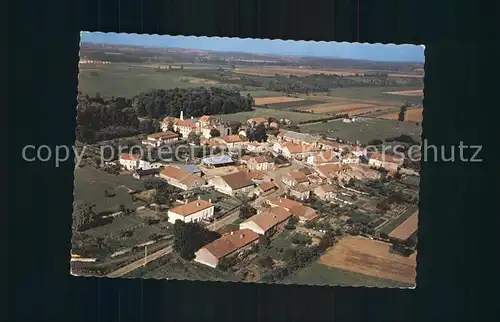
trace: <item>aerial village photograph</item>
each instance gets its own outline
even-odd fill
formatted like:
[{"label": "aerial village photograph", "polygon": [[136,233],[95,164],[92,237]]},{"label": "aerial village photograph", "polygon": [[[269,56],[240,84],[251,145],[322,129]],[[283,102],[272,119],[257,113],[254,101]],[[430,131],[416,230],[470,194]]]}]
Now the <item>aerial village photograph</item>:
[{"label": "aerial village photograph", "polygon": [[82,32],[81,37],[78,83],[74,204],[72,231],[71,269],[72,275],[87,276],[317,285],[415,288],[417,246],[420,158],[424,63],[424,46],[175,36]]}]

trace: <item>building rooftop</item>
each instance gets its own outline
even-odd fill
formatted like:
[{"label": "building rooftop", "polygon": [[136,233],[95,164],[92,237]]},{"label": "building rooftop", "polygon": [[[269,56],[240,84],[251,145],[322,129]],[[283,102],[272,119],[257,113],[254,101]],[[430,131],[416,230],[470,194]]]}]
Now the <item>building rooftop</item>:
[{"label": "building rooftop", "polygon": [[176,133],[169,131],[165,131],[167,132],[160,132],[147,135],[147,138],[156,139],[165,139],[178,137],[180,136]]},{"label": "building rooftop", "polygon": [[254,223],[263,230],[266,231],[291,217],[292,213],[281,207],[276,207],[260,213],[251,217],[244,222],[252,222]]},{"label": "building rooftop", "polygon": [[210,165],[216,165],[233,163],[234,162],[232,158],[230,156],[226,155],[223,155],[219,156],[214,156],[205,158],[201,161],[205,164]]},{"label": "building rooftop", "polygon": [[201,171],[199,167],[195,165],[183,165],[179,167],[181,168],[181,169],[191,174],[198,173],[202,172]]},{"label": "building rooftop", "polygon": [[266,192],[272,189],[278,187],[272,182],[265,182],[261,184],[260,183],[259,187],[261,191]]},{"label": "building rooftop", "polygon": [[309,143],[313,143],[318,141],[320,138],[307,133],[303,133],[285,130],[285,131],[281,132],[283,133],[283,138],[287,139],[287,138],[295,140],[299,140],[303,142]]},{"label": "building rooftop", "polygon": [[214,205],[210,202],[202,199],[199,199],[170,209],[170,211],[185,217],[198,212],[202,210],[207,209],[213,206]]},{"label": "building rooftop", "polygon": [[222,176],[221,177],[231,188],[231,189],[235,190],[247,187],[252,186],[254,185],[253,181],[248,178],[247,173],[239,171],[233,173]]},{"label": "building rooftop", "polygon": [[136,161],[140,160],[140,154],[130,154],[124,153],[120,155],[120,159],[125,160]]},{"label": "building rooftop", "polygon": [[220,259],[255,241],[259,239],[259,235],[253,231],[249,229],[242,229],[230,233],[221,237],[214,241],[202,247],[210,252],[214,256],[219,259]]}]

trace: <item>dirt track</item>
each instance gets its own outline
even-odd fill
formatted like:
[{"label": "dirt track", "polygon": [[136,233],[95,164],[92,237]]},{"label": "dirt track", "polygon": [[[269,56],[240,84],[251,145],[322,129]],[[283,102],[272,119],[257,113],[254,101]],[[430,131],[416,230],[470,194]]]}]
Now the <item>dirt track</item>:
[{"label": "dirt track", "polygon": [[358,236],[348,236],[339,240],[337,244],[320,259],[320,263],[324,265],[375,277],[411,284],[415,284],[416,274],[416,262],[414,257],[409,258],[389,253],[390,244],[385,243]]}]

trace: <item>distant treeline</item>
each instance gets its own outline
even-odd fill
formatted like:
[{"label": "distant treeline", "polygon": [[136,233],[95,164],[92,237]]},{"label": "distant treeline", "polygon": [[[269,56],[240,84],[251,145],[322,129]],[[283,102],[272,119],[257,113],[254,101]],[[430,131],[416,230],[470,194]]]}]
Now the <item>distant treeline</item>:
[{"label": "distant treeline", "polygon": [[351,76],[319,74],[305,76],[287,75],[262,76],[254,75],[238,75],[237,79],[230,69],[225,70],[220,69],[218,70],[208,70],[192,72],[193,76],[201,78],[210,79],[226,83],[237,84],[243,91],[247,87],[260,87],[270,91],[284,92],[289,94],[298,93],[306,94],[311,93],[327,92],[334,88],[353,87],[373,87],[386,86],[390,87],[405,86],[423,86],[423,78],[397,77],[390,77],[386,72],[373,72]]},{"label": "distant treeline", "polygon": [[[158,131],[160,127],[158,119],[168,116],[179,116],[181,109],[186,117],[195,116],[233,113],[252,110],[254,102],[250,95],[241,96],[240,92],[217,88],[199,88],[177,89],[157,90],[141,93],[130,99],[119,97],[108,99],[102,99],[98,93],[93,97],[79,93],[78,99],[76,139],[81,142],[92,143],[122,137],[132,136],[141,133],[152,133]],[[143,122],[139,121],[139,117],[147,117]]]}]

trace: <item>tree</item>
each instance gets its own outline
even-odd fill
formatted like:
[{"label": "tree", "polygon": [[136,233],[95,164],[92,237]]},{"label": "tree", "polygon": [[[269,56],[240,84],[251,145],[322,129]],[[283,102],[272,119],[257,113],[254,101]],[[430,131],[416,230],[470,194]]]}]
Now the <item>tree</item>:
[{"label": "tree", "polygon": [[139,126],[139,130],[143,133],[149,134],[158,132],[160,129],[160,124],[157,120],[151,119],[147,119],[140,122]]},{"label": "tree", "polygon": [[155,195],[153,199],[153,202],[157,204],[161,204],[165,205],[170,206],[178,199],[179,199],[181,195],[180,194],[182,191],[178,188],[168,184],[166,184],[156,188],[156,192]]},{"label": "tree", "polygon": [[272,269],[274,263],[271,257],[267,256],[262,256],[264,257],[259,258],[258,262],[261,267],[268,269]]},{"label": "tree", "polygon": [[391,207],[388,200],[386,199],[384,199],[377,204],[377,208],[383,211],[384,212],[390,210]]},{"label": "tree", "polygon": [[190,132],[187,139],[188,141],[189,142],[196,145],[199,145],[201,141],[200,135],[193,131],[191,132]]},{"label": "tree", "polygon": [[219,130],[215,128],[210,131],[210,136],[213,137],[219,137],[221,134]]},{"label": "tree", "polygon": [[256,209],[251,206],[248,202],[244,202],[240,208],[239,213],[239,218],[241,219],[245,219],[249,218],[253,216],[257,213]]},{"label": "tree", "polygon": [[334,245],[335,241],[335,236],[333,232],[331,231],[327,231],[321,239],[319,245],[320,249],[324,251],[325,250]]},{"label": "tree", "polygon": [[305,227],[309,229],[313,229],[316,225],[315,221],[307,221],[304,225]]},{"label": "tree", "polygon": [[173,249],[183,258],[187,260],[191,260],[195,257],[194,253],[207,244],[221,237],[221,235],[216,232],[211,231],[194,222],[185,223],[179,220],[177,220],[174,225],[173,230],[174,240]]},{"label": "tree", "polygon": [[267,135],[266,128],[264,124],[261,123],[251,127],[247,130],[247,137],[249,141],[252,141],[263,142],[267,141]]},{"label": "tree", "polygon": [[270,243],[270,239],[266,236],[265,235],[261,235],[259,238],[259,244],[263,245],[265,248],[269,247]]},{"label": "tree", "polygon": [[80,231],[84,230],[93,222],[97,219],[97,215],[95,211],[95,205],[93,204],[84,203],[78,205],[73,213],[73,221],[72,226],[73,230]]}]

